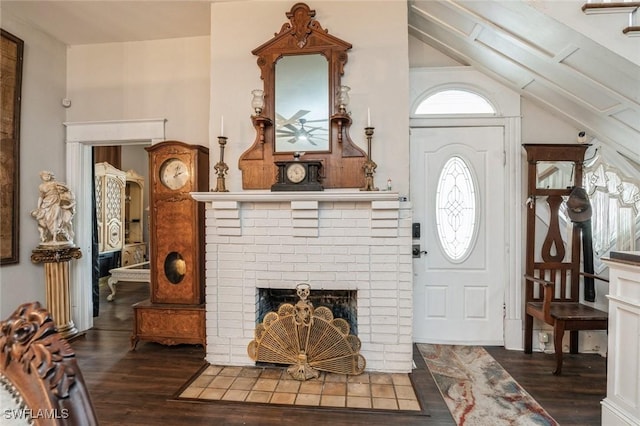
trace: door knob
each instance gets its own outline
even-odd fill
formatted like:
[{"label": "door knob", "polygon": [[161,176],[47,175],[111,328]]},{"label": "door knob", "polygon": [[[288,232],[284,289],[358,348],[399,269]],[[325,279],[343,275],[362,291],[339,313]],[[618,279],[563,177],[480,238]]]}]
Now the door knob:
[{"label": "door knob", "polygon": [[422,254],[427,254],[427,251],[421,250],[421,248],[419,244],[414,244],[412,247],[412,257],[415,258],[420,258]]}]

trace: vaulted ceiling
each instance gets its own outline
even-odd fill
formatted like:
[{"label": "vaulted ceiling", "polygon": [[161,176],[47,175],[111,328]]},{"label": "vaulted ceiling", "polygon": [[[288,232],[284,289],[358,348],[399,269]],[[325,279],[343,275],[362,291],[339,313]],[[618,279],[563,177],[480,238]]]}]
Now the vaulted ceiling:
[{"label": "vaulted ceiling", "polygon": [[521,1],[447,1],[409,0],[409,33],[424,42],[462,63],[471,65],[502,82],[518,92],[586,131],[599,140],[610,144],[637,162],[640,157],[640,66],[620,56],[560,22]]},{"label": "vaulted ceiling", "polygon": [[[567,120],[601,141],[611,145],[635,161],[640,161],[640,65],[624,58],[530,5],[528,1],[452,0],[408,0],[409,33],[461,63],[471,65]],[[70,45],[143,40],[208,35],[210,22],[210,1],[26,1],[2,0],[0,8]]]}]

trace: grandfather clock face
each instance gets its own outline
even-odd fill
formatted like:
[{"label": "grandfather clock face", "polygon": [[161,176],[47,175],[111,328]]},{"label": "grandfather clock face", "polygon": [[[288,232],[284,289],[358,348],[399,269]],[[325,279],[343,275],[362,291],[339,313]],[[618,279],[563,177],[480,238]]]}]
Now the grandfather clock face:
[{"label": "grandfather clock face", "polygon": [[203,206],[189,196],[190,192],[206,190],[201,182],[208,177],[208,164],[208,153],[205,148],[177,142],[165,142],[149,147],[151,178],[151,257],[151,299],[152,303],[195,304],[203,303],[203,267]]}]

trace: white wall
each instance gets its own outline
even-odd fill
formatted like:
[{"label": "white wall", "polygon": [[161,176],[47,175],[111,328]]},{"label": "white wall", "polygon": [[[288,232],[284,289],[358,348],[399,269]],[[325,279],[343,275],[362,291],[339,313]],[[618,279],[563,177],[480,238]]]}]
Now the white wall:
[{"label": "white wall", "polygon": [[0,268],[0,318],[6,318],[22,303],[38,300],[45,305],[44,264],[33,264],[30,259],[31,253],[39,243],[37,226],[29,212],[36,207],[38,198],[39,172],[45,170],[53,171],[58,181],[65,182],[65,160],[64,135],[62,123],[65,119],[65,110],[59,102],[65,96],[66,50],[64,45],[38,30],[26,25],[3,10],[1,28],[24,40],[24,50],[22,89],[20,149],[19,263],[14,265],[5,265]]},{"label": "white wall", "polygon": [[[68,53],[67,97],[73,102],[68,111],[67,122],[154,119],[166,119],[163,132],[166,139],[174,139],[194,144],[208,145],[209,65],[209,37],[194,37],[151,41],[71,46]],[[85,295],[79,293],[74,313],[77,326],[81,330],[91,326],[91,316],[83,300]],[[79,274],[72,277],[72,291],[89,278],[88,259],[83,259],[71,273]],[[86,211],[79,208],[78,217],[90,218]],[[75,226],[85,225],[82,229],[88,229],[86,223]],[[119,133],[117,139],[123,139]]]},{"label": "white wall", "polygon": [[209,37],[184,38],[124,43],[112,43],[70,46],[68,52],[67,97],[71,99],[73,105],[68,109],[67,122],[89,121],[166,118],[166,138],[208,146],[209,73]]},{"label": "white wall", "polygon": [[[529,100],[521,98],[522,130],[522,143],[576,143],[578,132],[584,129],[579,129],[540,107],[536,104]],[[526,161],[526,156],[523,149],[523,161]]]},{"label": "white wall", "polygon": [[[367,107],[371,112],[371,121],[375,129],[372,145],[372,158],[378,165],[375,183],[382,188],[390,177],[393,181],[393,188],[406,196],[409,184],[408,163],[408,77],[407,2],[383,1],[317,1],[309,5],[316,10],[316,19],[330,34],[353,44],[341,83],[351,87],[350,106],[353,122],[350,133],[354,142],[366,150],[364,131],[367,118]],[[220,117],[224,116],[225,136],[229,137],[225,153],[225,161],[230,167],[227,187],[232,191],[241,190],[241,174],[237,167],[238,157],[255,141],[255,132],[250,119],[251,90],[263,87],[256,59],[250,52],[273,37],[288,20],[285,15],[293,4],[279,1],[216,2],[212,5],[211,46],[211,155],[212,163],[218,161],[217,137],[220,133]],[[241,18],[249,16],[261,17],[241,24]],[[212,180],[216,174],[212,169]]]},{"label": "white wall", "polygon": [[409,56],[410,68],[443,67],[464,66],[468,64],[463,64],[451,58],[413,36],[409,34],[408,39]]}]

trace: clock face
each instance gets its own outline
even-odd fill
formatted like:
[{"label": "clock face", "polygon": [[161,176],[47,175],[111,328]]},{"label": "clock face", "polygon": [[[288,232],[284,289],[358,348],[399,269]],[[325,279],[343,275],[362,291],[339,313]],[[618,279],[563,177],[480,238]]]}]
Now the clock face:
[{"label": "clock face", "polygon": [[175,190],[182,188],[188,181],[190,176],[189,168],[183,161],[176,158],[171,158],[164,162],[160,169],[160,179],[163,184],[170,189]]},{"label": "clock face", "polygon": [[288,166],[286,170],[286,175],[288,180],[293,183],[300,183],[305,179],[306,175],[306,168],[301,164],[297,163],[293,163]]}]

